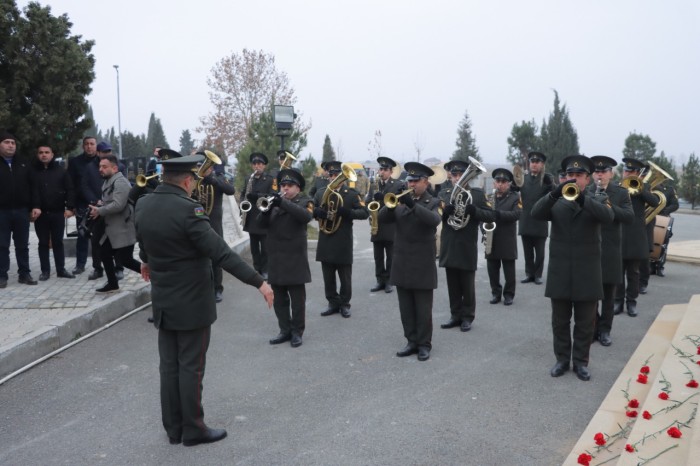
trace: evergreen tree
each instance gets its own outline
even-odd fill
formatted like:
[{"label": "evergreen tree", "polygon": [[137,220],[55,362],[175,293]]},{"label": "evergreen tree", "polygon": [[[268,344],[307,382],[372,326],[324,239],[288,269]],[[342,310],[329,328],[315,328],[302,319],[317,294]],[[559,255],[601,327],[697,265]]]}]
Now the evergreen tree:
[{"label": "evergreen tree", "polygon": [[301,161],[300,168],[301,172],[305,179],[306,183],[306,189],[307,191],[310,187],[317,169],[317,164],[314,158],[309,154],[306,158]]},{"label": "evergreen tree", "polygon": [[336,155],[334,150],[331,144],[330,136],[326,134],[323,146],[322,157],[322,162],[332,161],[336,160]]},{"label": "evergreen tree", "polygon": [[455,160],[461,160],[467,162],[470,156],[480,161],[482,160],[478,152],[474,135],[472,133],[472,124],[466,110],[464,116],[459,124],[457,132],[458,136],[456,142],[457,148],[453,154],[452,159]]},{"label": "evergreen tree", "polygon": [[578,134],[570,120],[568,110],[565,105],[561,106],[558,94],[556,90],[554,90],[555,97],[554,102],[554,110],[550,113],[548,121],[543,122],[540,134],[540,150],[546,155],[548,171],[557,172],[563,159],[568,156],[579,154]]},{"label": "evergreen tree", "polygon": [[696,203],[700,203],[700,161],[694,153],[691,153],[687,163],[683,165],[683,173],[680,186],[679,196],[683,198],[691,204],[694,210]]},{"label": "evergreen tree", "polygon": [[183,155],[189,155],[195,147],[194,141],[192,139],[190,131],[186,129],[187,130],[183,130],[181,136],[179,140],[180,148],[180,153]]},{"label": "evergreen tree", "polygon": [[39,141],[48,141],[56,154],[67,154],[80,145],[84,132],[93,125],[91,120],[85,116],[88,109],[86,97],[91,91],[91,85],[94,79],[94,57],[91,53],[94,41],[82,41],[81,36],[71,34],[72,25],[67,15],[52,16],[50,6],[43,7],[37,2],[29,2],[21,15],[14,0],[0,1],[0,128],[8,128],[19,140],[18,154],[26,156],[34,155]]},{"label": "evergreen tree", "polygon": [[661,151],[659,156],[651,157],[650,161],[656,164],[674,178],[674,181],[677,177],[676,170],[672,160],[666,157],[664,151]]},{"label": "evergreen tree", "polygon": [[651,139],[649,135],[631,132],[625,140],[625,144],[622,153],[624,158],[633,158],[644,162],[652,159],[652,158],[656,152],[656,142]]},{"label": "evergreen tree", "polygon": [[[145,135],[136,135],[128,131],[122,132],[123,154],[120,154],[120,158],[125,159],[129,158],[147,156],[152,153],[152,149],[147,144]],[[118,148],[118,141],[116,146],[112,143],[113,148]]]},{"label": "evergreen tree", "polygon": [[169,147],[160,120],[156,118],[154,113],[151,113],[149,121],[148,130],[146,138],[145,146],[152,151],[156,147],[161,147],[165,148]]},{"label": "evergreen tree", "polygon": [[527,170],[527,154],[532,151],[539,150],[540,142],[537,125],[534,120],[524,121],[514,124],[510,135],[507,139],[509,153],[507,159],[511,164],[516,165],[518,164]]}]

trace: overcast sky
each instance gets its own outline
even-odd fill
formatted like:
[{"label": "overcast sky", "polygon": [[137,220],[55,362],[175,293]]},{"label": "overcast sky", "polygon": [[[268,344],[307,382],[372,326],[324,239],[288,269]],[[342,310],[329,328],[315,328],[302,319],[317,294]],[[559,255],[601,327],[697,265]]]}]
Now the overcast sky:
[{"label": "overcast sky", "polygon": [[346,161],[368,159],[368,146],[376,130],[381,130],[384,153],[401,161],[416,160],[416,144],[422,149],[422,158],[449,159],[454,151],[457,126],[467,110],[482,158],[489,162],[503,162],[507,153],[507,138],[514,123],[534,118],[539,126],[553,108],[553,89],[557,90],[578,133],[581,151],[587,155],[604,154],[620,159],[625,138],[632,131],[648,134],[679,165],[693,152],[700,156],[700,3],[694,0],[596,0],[581,2],[558,0],[445,1],[327,0],[301,1],[214,1],[179,2],[160,0],[101,2],[82,0],[49,0],[54,15],[67,13],[73,24],[73,33],[95,41],[96,77],[89,100],[100,128],[117,127],[117,92],[115,64],[120,65],[121,129],[145,134],[151,112],[160,118],[171,146],[178,149],[181,130],[197,128],[200,117],[212,111],[206,80],[217,60],[246,48],[274,54],[278,68],[287,73],[298,98],[295,110],[312,125],[306,150],[320,160],[324,138],[327,133]]}]

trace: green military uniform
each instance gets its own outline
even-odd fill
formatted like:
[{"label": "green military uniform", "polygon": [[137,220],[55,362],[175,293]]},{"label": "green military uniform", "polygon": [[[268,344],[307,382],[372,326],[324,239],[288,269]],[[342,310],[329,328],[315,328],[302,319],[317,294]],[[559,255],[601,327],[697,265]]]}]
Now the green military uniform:
[{"label": "green military uniform", "polygon": [[[159,342],[162,416],[163,424],[171,441],[182,439],[186,442],[199,437],[208,429],[204,423],[201,399],[202,383],[210,334],[210,326],[216,319],[212,262],[216,263],[243,282],[256,287],[263,285],[263,279],[235,253],[211,227],[202,207],[188,196],[185,190],[175,185],[164,183],[151,194],[140,199],[136,208],[136,224],[141,260],[149,266],[151,277],[154,324],[159,330]],[[188,156],[163,164],[166,170],[180,171],[189,164],[202,160],[201,156]],[[184,165],[169,168],[171,163],[180,163]]]},{"label": "green military uniform", "polygon": [[[267,271],[268,261],[266,249],[266,240],[267,230],[261,223],[258,215],[259,211],[256,204],[257,199],[261,196],[267,196],[273,194],[277,190],[275,177],[264,172],[256,176],[251,175],[246,182],[239,201],[248,200],[252,206],[250,211],[245,214],[245,219],[243,225],[243,230],[249,233],[250,239],[250,247],[254,269],[266,277]],[[261,162],[267,165],[268,161],[267,157],[261,153],[252,153],[249,158],[252,163],[257,162]]]}]

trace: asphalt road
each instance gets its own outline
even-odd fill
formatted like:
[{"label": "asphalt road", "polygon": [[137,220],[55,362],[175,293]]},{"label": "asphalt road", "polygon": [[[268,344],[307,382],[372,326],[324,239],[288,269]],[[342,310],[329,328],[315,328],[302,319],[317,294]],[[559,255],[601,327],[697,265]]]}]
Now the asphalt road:
[{"label": "asphalt road", "polygon": [[[571,372],[555,380],[548,375],[553,362],[549,300],[543,297],[544,286],[518,284],[514,306],[489,305],[490,292],[483,258],[477,276],[477,318],[470,333],[438,328],[449,316],[443,270],[437,271],[441,281],[434,300],[434,348],[429,362],[394,356],[404,343],[395,293],[368,293],[374,283],[372,255],[367,223],[356,223],[353,318],[318,316],[325,304],[319,263],[312,262],[313,283],[307,286],[307,326],[303,347],[270,346],[267,341],[278,332],[273,311],[266,309],[258,291],[225,277],[225,302],[219,306],[219,319],[213,328],[204,387],[205,419],[210,426],[228,428],[229,437],[219,443],[190,448],[169,445],[160,422],[156,329],[146,322],[147,311],[136,315],[0,386],[0,464],[105,464],[246,464],[351,465],[359,464],[406,465],[552,465],[562,463],[663,304],[685,302],[698,290],[698,266],[668,263],[666,278],[652,277],[649,294],[639,298],[640,317],[617,316],[613,327],[611,347],[593,346],[590,367],[593,380],[581,383]],[[677,215],[675,240],[698,239],[700,215]],[[524,277],[522,260],[517,267],[518,278]]]}]

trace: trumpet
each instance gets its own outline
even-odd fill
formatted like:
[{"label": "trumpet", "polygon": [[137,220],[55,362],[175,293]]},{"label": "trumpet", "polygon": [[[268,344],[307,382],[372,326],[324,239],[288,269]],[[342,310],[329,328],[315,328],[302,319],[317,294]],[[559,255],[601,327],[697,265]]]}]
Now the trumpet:
[{"label": "trumpet", "polygon": [[562,197],[569,201],[575,201],[578,197],[580,193],[580,190],[578,186],[575,182],[569,182],[564,185],[562,189]]},{"label": "trumpet", "polygon": [[376,235],[378,231],[378,212],[381,206],[378,201],[372,201],[367,205],[367,209],[368,209],[370,213],[370,217],[371,235]]},{"label": "trumpet", "polygon": [[393,209],[397,207],[399,200],[399,198],[403,196],[414,192],[414,188],[410,188],[401,193],[402,194],[397,195],[391,192],[386,194],[383,200],[386,207],[390,209]]},{"label": "trumpet", "polygon": [[258,198],[256,202],[256,206],[260,212],[267,212],[271,207],[271,203],[274,199],[276,196],[272,195],[271,196],[263,197]]},{"label": "trumpet", "polygon": [[140,188],[144,188],[147,184],[150,179],[156,178],[160,175],[156,174],[155,174],[148,176],[142,175],[144,174],[140,174],[136,176],[135,184]]}]

